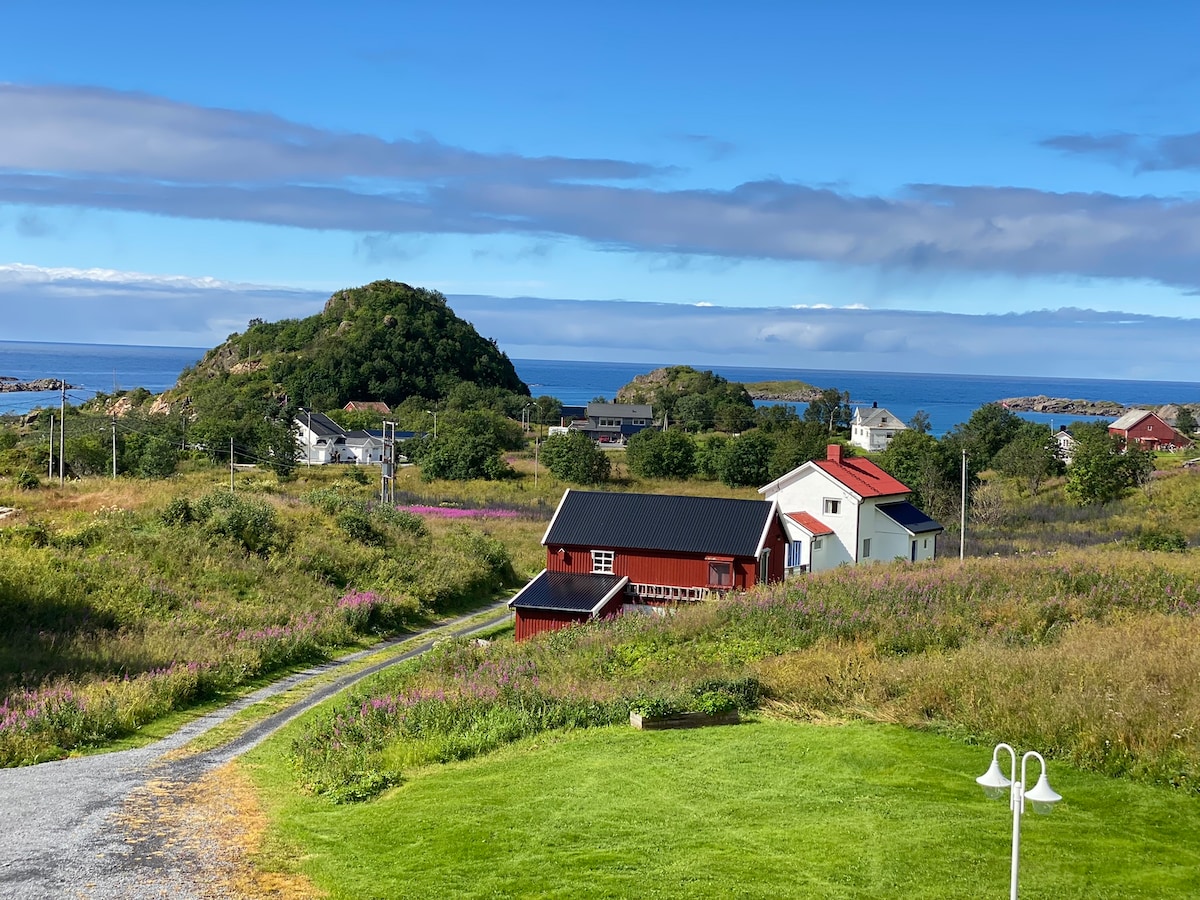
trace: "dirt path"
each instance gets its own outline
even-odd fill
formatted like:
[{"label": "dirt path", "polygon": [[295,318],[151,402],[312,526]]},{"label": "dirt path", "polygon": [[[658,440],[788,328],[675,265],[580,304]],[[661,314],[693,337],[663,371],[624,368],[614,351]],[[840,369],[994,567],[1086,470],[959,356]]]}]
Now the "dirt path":
[{"label": "dirt path", "polygon": [[[233,832],[257,827],[249,789],[227,765],[306,710],[374,672],[429,651],[436,638],[475,633],[504,620],[508,612],[467,625],[479,612],[429,631],[426,641],[419,635],[405,638],[412,646],[402,654],[334,680],[260,722],[226,744],[192,756],[172,752],[255,703],[301,685],[382,649],[378,647],[297,673],[192,722],[168,738],[145,747],[0,771],[0,898],[119,900],[150,898],[205,900],[265,895],[239,882],[244,868],[240,850],[255,837]],[[280,883],[264,894],[283,898],[304,897],[301,886]],[[502,603],[488,609],[499,612]]]}]

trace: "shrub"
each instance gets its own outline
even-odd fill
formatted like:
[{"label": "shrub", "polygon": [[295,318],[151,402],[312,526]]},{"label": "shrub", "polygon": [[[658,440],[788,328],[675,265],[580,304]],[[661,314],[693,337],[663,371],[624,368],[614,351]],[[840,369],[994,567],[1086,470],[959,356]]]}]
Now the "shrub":
[{"label": "shrub", "polygon": [[341,510],[335,518],[335,524],[350,540],[369,546],[379,546],[385,543],[384,536],[374,528],[370,518],[364,509],[357,507],[348,507]]},{"label": "shrub", "polygon": [[250,552],[262,554],[271,550],[280,534],[274,510],[268,503],[245,498],[236,493],[219,490],[207,494],[196,503],[194,509],[197,519],[208,533],[233,540]]},{"label": "shrub", "polygon": [[1188,542],[1184,534],[1177,530],[1152,528],[1139,533],[1132,538],[1131,542],[1138,550],[1149,551],[1181,552],[1187,550]]},{"label": "shrub", "polygon": [[15,478],[16,486],[22,490],[30,490],[40,488],[40,481],[37,475],[27,469],[20,472]]}]

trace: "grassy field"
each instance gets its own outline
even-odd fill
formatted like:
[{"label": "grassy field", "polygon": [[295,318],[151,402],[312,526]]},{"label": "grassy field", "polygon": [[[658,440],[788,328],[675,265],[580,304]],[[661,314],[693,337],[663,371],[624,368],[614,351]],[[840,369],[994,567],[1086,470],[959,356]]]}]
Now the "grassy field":
[{"label": "grassy field", "polygon": [[[287,758],[288,736],[259,748],[241,764],[258,783],[273,829],[258,864],[265,870],[300,872],[329,898],[722,898],[971,898],[1006,895],[1012,823],[1006,803],[986,800],[974,781],[990,761],[990,749],[881,724],[823,727],[766,719],[732,727],[670,732],[640,732],[624,726],[540,735],[479,759],[426,768],[371,803],[334,806],[294,790]],[[1027,815],[1023,822],[1021,892],[1024,898],[1185,898],[1200,895],[1200,805],[1184,794],[1080,772],[1051,762],[1051,782],[1066,798],[1050,816]]]}]

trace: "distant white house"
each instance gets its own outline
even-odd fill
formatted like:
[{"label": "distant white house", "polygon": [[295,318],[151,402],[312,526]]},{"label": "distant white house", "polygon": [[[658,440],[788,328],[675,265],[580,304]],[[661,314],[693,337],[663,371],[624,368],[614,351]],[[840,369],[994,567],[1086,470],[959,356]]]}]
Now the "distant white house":
[{"label": "distant white house", "polygon": [[851,425],[851,444],[872,452],[886,449],[892,438],[898,432],[907,429],[907,425],[886,409],[880,408],[873,402],[871,409],[856,408]]},{"label": "distant white house", "polygon": [[811,460],[758,490],[765,498],[777,500],[789,541],[785,571],[787,576],[845,565],[866,564],[903,559],[915,562],[935,557],[936,535],[943,530],[942,526],[910,503],[911,489],[867,459],[844,456],[842,445],[830,444],[825,460]]},{"label": "distant white house", "polygon": [[[348,431],[324,414],[300,409],[294,421],[294,425],[297,436],[297,459],[301,464],[314,465],[333,464],[380,465],[386,448],[383,430],[360,430]],[[403,432],[397,431],[394,436],[397,442],[403,441],[415,436],[415,432]]]},{"label": "distant white house", "polygon": [[1059,426],[1059,430],[1055,432],[1054,437],[1056,444],[1056,455],[1062,462],[1068,465],[1072,462],[1074,453],[1078,442],[1064,424],[1064,426]]}]

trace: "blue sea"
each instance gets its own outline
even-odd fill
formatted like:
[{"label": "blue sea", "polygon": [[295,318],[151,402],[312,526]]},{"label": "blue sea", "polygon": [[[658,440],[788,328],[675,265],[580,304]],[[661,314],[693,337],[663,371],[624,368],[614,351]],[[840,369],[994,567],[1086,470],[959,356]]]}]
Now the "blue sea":
[{"label": "blue sea", "polygon": [[[852,404],[868,406],[875,402],[906,422],[920,409],[929,415],[932,433],[939,436],[966,421],[979,406],[1008,397],[1038,395],[1076,399],[1114,401],[1126,405],[1155,406],[1168,403],[1200,403],[1199,383],[1004,376],[957,375],[711,366],[696,366],[710,370],[734,382],[796,380],[849,392]],[[205,348],[131,346],[0,341],[0,375],[28,381],[40,378],[61,378],[76,387],[67,392],[68,403],[78,404],[98,393],[142,387],[156,394],[174,385],[181,372],[197,362],[206,352]],[[598,397],[610,399],[637,375],[657,369],[662,364],[513,359],[517,371],[535,396],[550,395],[569,405],[584,404]],[[59,405],[59,392],[0,393],[0,414],[23,413],[33,408]],[[1079,418],[1026,413],[1023,417],[1056,426]]]}]

